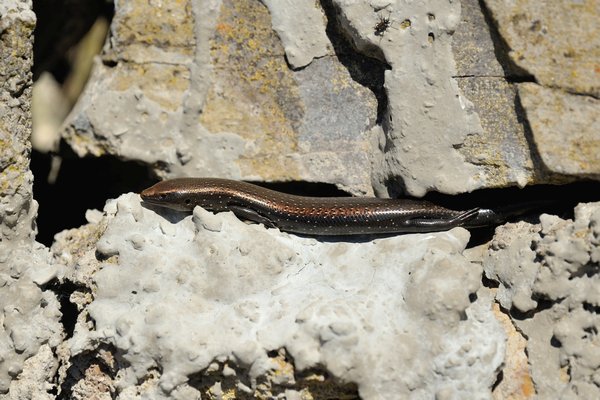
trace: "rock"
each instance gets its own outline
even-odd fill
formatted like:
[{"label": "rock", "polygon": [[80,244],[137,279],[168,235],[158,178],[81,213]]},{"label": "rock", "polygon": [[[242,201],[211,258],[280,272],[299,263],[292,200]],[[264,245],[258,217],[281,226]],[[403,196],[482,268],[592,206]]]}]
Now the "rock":
[{"label": "rock", "polygon": [[594,0],[568,1],[554,1],[541,4],[534,0],[521,0],[508,2],[503,0],[484,0],[485,5],[490,11],[500,33],[510,49],[509,55],[514,63],[535,77],[538,83],[544,86],[560,89],[570,92],[600,97],[600,72],[598,68],[600,57],[600,37],[597,30],[597,22],[600,17],[600,4]]},{"label": "rock", "polygon": [[[114,154],[153,166],[155,173],[164,178],[183,176],[217,176],[246,180],[327,182],[356,195],[376,193],[380,196],[406,194],[420,197],[430,191],[454,194],[485,188],[564,182],[578,177],[548,173],[530,144],[523,110],[515,106],[516,88],[512,80],[532,78],[503,52],[503,27],[489,26],[494,19],[474,0],[460,2],[439,1],[398,5],[337,0],[323,3],[322,8],[310,2],[268,2],[264,5],[248,0],[196,7],[164,4],[168,17],[147,22],[145,5],[121,2],[112,24],[110,44],[101,56],[90,84],[68,121],[63,135],[78,154]],[[375,29],[384,20],[387,28],[380,32]]]},{"label": "rock", "polygon": [[[283,39],[289,61],[305,68],[295,71],[290,69],[284,57],[284,48],[273,31],[269,10],[256,1],[225,2],[219,9],[214,5],[193,6],[165,5],[180,10],[165,20],[155,18],[156,30],[147,27],[136,34],[131,33],[131,26],[150,22],[145,16],[154,9],[127,3],[117,9],[113,24],[112,51],[102,54],[103,64],[98,63],[88,88],[72,115],[64,136],[78,154],[116,154],[157,166],[156,171],[163,176],[227,176],[233,178],[335,182],[340,187],[357,194],[371,194],[369,151],[372,139],[366,133],[377,119],[377,99],[368,86],[383,69],[381,63],[360,57],[348,61],[349,69],[342,66],[337,58],[323,55],[325,28],[313,3],[296,3],[292,9],[279,2],[270,4],[279,34]],[[362,79],[350,76],[359,66]],[[314,21],[318,25],[305,28],[308,21]],[[304,17],[309,18],[300,26],[296,22]],[[286,21],[294,29],[282,29]],[[160,37],[151,38],[154,31],[161,32]],[[301,38],[290,34],[301,31]]]},{"label": "rock", "polygon": [[[223,385],[249,383],[251,393],[267,389],[255,383],[281,379],[284,368],[293,368],[288,380],[273,383],[268,396],[276,396],[281,389],[312,390],[295,382],[293,377],[302,371],[323,368],[342,382],[354,382],[362,399],[373,399],[398,395],[488,397],[504,355],[504,333],[491,311],[491,295],[471,303],[470,296],[481,288],[480,269],[461,255],[469,236],[461,227],[444,233],[395,236],[366,242],[326,241],[301,237],[241,222],[231,213],[212,214],[198,207],[192,215],[141,207],[139,195],[127,194],[106,205],[106,231],[97,243],[98,251],[110,257],[94,275],[94,299],[86,308],[95,326],[80,324],[70,344],[73,356],[108,345],[125,362],[115,381],[119,391],[141,386],[152,369],[161,371],[151,393],[159,397],[198,386],[189,382],[190,376],[204,376],[210,369],[222,372],[226,383],[210,390],[225,390]],[[283,348],[294,364],[280,364],[276,361]]]},{"label": "rock", "polygon": [[[191,216],[141,207],[137,194],[123,195],[100,211],[87,212],[89,224],[57,234],[52,253],[34,241],[37,204],[32,198],[29,164],[31,40],[35,17],[28,2],[7,1],[1,4],[0,86],[0,280],[0,397],[7,400],[37,398],[217,398],[236,397],[489,398],[493,396],[598,397],[598,355],[594,347],[598,321],[599,205],[578,206],[574,222],[543,215],[539,225],[523,222],[498,228],[491,246],[465,252],[469,234],[462,229],[432,234],[346,240],[300,237],[241,222],[230,213],[212,214],[197,208]],[[110,154],[148,164],[161,176],[210,175],[251,180],[328,182],[357,195],[401,193],[421,195],[429,191],[456,193],[479,189],[597,177],[597,84],[582,76],[595,52],[584,43],[573,49],[557,15],[546,16],[548,10],[580,10],[582,27],[597,10],[584,1],[546,5],[536,22],[528,2],[456,1],[403,2],[336,0],[317,2],[264,1],[176,2],[168,0],[151,6],[133,1],[118,1],[109,37],[85,93],[68,120],[63,136],[78,154]],[[490,251],[484,262],[480,250]]]},{"label": "rock", "polygon": [[600,100],[587,96],[572,95],[560,90],[545,88],[535,84],[519,84],[519,98],[525,110],[531,129],[536,148],[546,168],[553,173],[600,179]]},{"label": "rock", "polygon": [[0,397],[9,399],[51,398],[50,391],[55,390],[54,370],[57,362],[52,352],[62,341],[59,305],[55,294],[45,287],[59,272],[59,267],[54,264],[48,249],[34,241],[37,204],[32,197],[32,185],[33,177],[29,169],[31,122],[30,104],[31,100],[32,36],[35,20],[30,1],[4,1],[0,5],[0,113],[2,120],[0,127]]},{"label": "rock", "polygon": [[513,310],[513,322],[527,339],[527,352],[536,394],[541,398],[595,398],[600,396],[600,389],[593,383],[600,364],[600,359],[595,342],[596,333],[600,327],[600,320],[597,313],[600,300],[598,293],[598,264],[600,260],[600,203],[589,203],[576,206],[574,220],[564,220],[556,216],[542,215],[541,225],[516,225],[503,228],[500,236],[490,248],[490,253],[485,263],[486,276],[499,282],[498,299],[503,306]]}]

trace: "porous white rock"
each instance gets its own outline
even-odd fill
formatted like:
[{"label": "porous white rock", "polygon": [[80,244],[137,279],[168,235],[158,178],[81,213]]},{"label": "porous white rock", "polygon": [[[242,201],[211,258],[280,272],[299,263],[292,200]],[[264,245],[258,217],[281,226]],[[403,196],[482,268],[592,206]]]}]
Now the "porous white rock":
[{"label": "porous white rock", "polygon": [[[597,333],[600,329],[598,280],[600,268],[600,203],[581,204],[576,207],[574,220],[564,220],[556,216],[542,214],[539,225],[513,225],[502,228],[500,243],[497,238],[491,247],[485,270],[487,276],[499,282],[499,300],[503,306],[510,308],[511,304],[521,311],[528,311],[512,321],[528,340],[527,349],[535,390],[540,398],[598,398],[600,394],[597,383],[600,369],[600,355],[597,344]],[[512,235],[515,240],[505,240]]]},{"label": "porous white rock", "polygon": [[302,237],[243,223],[231,213],[214,214],[197,207],[192,216],[167,210],[145,208],[136,194],[126,194],[105,206],[107,228],[97,247],[100,253],[111,257],[93,277],[97,289],[88,310],[96,329],[78,329],[70,342],[73,355],[107,342],[115,347],[126,362],[116,378],[120,392],[144,380],[150,370],[162,370],[157,396],[185,389],[188,377],[209,367],[216,360],[229,360],[246,367],[251,382],[275,368],[266,352],[285,348],[298,370],[320,366],[342,380],[356,383],[362,399],[392,398],[401,395],[421,398],[437,396],[488,398],[504,355],[504,332],[491,313],[491,299],[481,298],[471,304],[470,297],[481,287],[481,267],[466,260],[462,254],[470,234],[460,227],[443,233],[405,235],[369,240],[336,241]]},{"label": "porous white rock", "polygon": [[56,361],[52,352],[62,339],[62,328],[59,321],[61,315],[56,295],[45,286],[57,275],[58,268],[54,267],[48,249],[34,241],[36,231],[35,220],[39,204],[32,198],[33,175],[29,169],[31,149],[29,141],[31,130],[31,71],[33,62],[32,35],[37,21],[30,0],[9,0],[0,2],[0,129],[0,398],[10,400],[35,399],[46,399],[51,397],[50,391],[54,389],[53,371]]},{"label": "porous white rock", "polygon": [[533,284],[539,270],[539,266],[535,261],[536,255],[531,246],[532,235],[536,233],[539,227],[525,222],[520,222],[516,224],[507,224],[496,229],[496,233],[490,245],[490,255],[484,259],[484,270],[488,278],[502,282],[496,294],[497,299],[504,309],[510,310],[513,306],[521,312],[527,312],[537,308],[538,302],[532,298]]},{"label": "porous white rock", "polygon": [[[46,390],[51,389],[52,371],[38,371],[41,365],[53,365],[55,361],[51,352],[49,357],[39,354],[51,348],[56,348],[63,338],[63,331],[60,321],[61,314],[58,301],[54,293],[40,286],[56,276],[59,271],[60,266],[51,266],[52,262],[48,249],[35,242],[0,242],[0,395],[10,391],[8,399],[28,398],[32,386],[37,387],[39,396],[46,395]],[[30,362],[28,366],[24,365],[27,360],[35,356],[37,361]]]}]

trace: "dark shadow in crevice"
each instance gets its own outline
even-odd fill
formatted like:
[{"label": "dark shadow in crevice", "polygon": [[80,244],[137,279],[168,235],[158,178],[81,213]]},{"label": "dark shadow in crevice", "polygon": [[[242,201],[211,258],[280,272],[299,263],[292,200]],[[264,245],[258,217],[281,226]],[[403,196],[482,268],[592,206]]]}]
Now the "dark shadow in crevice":
[{"label": "dark shadow in crevice", "polygon": [[[337,398],[351,400],[357,400],[361,399],[359,393],[357,384],[353,382],[345,382],[338,379],[328,372],[327,368],[321,365],[320,365],[300,371],[295,374],[296,385],[294,389],[301,392],[304,388],[308,388],[310,393],[315,394],[315,398],[330,399]],[[319,380],[314,378],[319,376]]]},{"label": "dark shadow in crevice", "polygon": [[494,47],[494,52],[496,57],[504,72],[506,81],[514,83],[525,82],[536,82],[536,78],[526,70],[518,66],[509,56],[510,47],[498,30],[497,23],[494,19],[491,12],[487,7],[484,0],[479,0],[479,4],[490,33]]},{"label": "dark shadow in crevice", "polygon": [[[86,371],[92,366],[94,375],[101,374],[109,377],[112,382],[117,375],[119,367],[127,367],[129,364],[121,357],[119,352],[111,345],[105,344],[101,344],[93,350],[85,351],[70,358],[70,365],[67,369],[65,378],[61,385],[60,393],[57,397],[57,400],[68,400],[73,398],[73,388],[81,381],[86,379]],[[101,355],[102,353],[111,354],[109,357],[114,365],[108,365]],[[111,390],[111,385],[105,388],[110,391],[110,395],[112,399],[116,399],[119,394],[115,391]],[[89,377],[95,382],[102,381],[101,377],[97,376]]]},{"label": "dark shadow in crevice", "polygon": [[118,64],[118,60],[114,59],[103,58],[101,59],[102,65],[103,65],[107,67],[112,68],[116,67]]},{"label": "dark shadow in crevice", "polygon": [[524,188],[512,187],[508,188],[482,189],[469,193],[450,195],[431,192],[422,198],[451,209],[468,209],[476,207],[486,208],[511,207],[519,207],[527,205],[538,205],[543,209],[562,217],[572,218],[572,206],[580,202],[600,201],[600,182],[594,181],[583,181],[561,185],[552,185],[548,184],[528,186]]},{"label": "dark shadow in crevice", "polygon": [[[204,369],[192,374],[188,375],[188,380],[187,384],[201,393],[208,393],[212,387],[216,384],[220,385],[222,391],[232,393],[241,394],[239,389],[238,382],[249,388],[253,386],[249,376],[249,366],[237,365],[234,361],[228,360],[224,362],[213,360],[210,367]],[[225,367],[235,370],[235,374],[227,373],[224,372]],[[216,364],[219,367],[215,368]]]},{"label": "dark shadow in crevice", "polygon": [[250,183],[273,190],[294,195],[320,197],[347,197],[351,194],[338,188],[333,184],[317,182],[293,181],[283,182],[267,182],[247,181]]},{"label": "dark shadow in crevice", "polygon": [[62,161],[54,183],[49,183],[48,178],[51,168],[53,156],[32,150],[31,167],[34,177],[33,194],[39,205],[37,221],[38,234],[36,240],[48,246],[52,244],[54,235],[62,230],[79,227],[87,223],[84,212],[89,209],[102,209],[108,199],[113,199],[124,193],[131,192],[137,193],[156,181],[148,168],[132,161],[123,161],[111,156],[78,158],[68,146],[62,143],[58,154]]},{"label": "dark shadow in crevice", "polygon": [[83,286],[79,285],[67,280],[61,283],[54,279],[47,287],[47,289],[55,293],[59,302],[61,314],[60,322],[62,325],[65,332],[65,340],[72,338],[79,313],[77,306],[70,301],[70,297],[75,291],[85,292],[89,292],[89,289]]},{"label": "dark shadow in crevice", "polygon": [[494,392],[494,391],[502,382],[504,378],[504,376],[503,371],[500,371],[497,376],[495,381],[492,386],[491,391]]},{"label": "dark shadow in crevice", "polygon": [[534,139],[533,134],[525,109],[522,105],[518,89],[515,94],[514,106],[517,120],[523,127],[524,136],[529,150],[531,160],[532,160],[534,174],[533,179],[537,181],[547,181],[552,174],[543,161]]},{"label": "dark shadow in crevice", "polygon": [[590,313],[595,314],[600,314],[600,306],[592,304],[588,302],[583,302],[582,306],[584,310]]},{"label": "dark shadow in crevice", "polygon": [[554,348],[560,348],[562,347],[562,343],[553,335],[550,340],[550,345]]},{"label": "dark shadow in crevice", "polygon": [[568,279],[569,280],[579,279],[584,277],[591,278],[599,273],[600,266],[596,263],[589,261],[589,262],[576,269],[576,270],[570,273]]},{"label": "dark shadow in crevice", "polygon": [[482,285],[488,288],[498,288],[499,286],[499,282],[495,280],[488,278],[484,272],[482,276]]},{"label": "dark shadow in crevice", "polygon": [[358,53],[355,48],[342,31],[338,22],[336,9],[331,0],[319,0],[327,19],[326,33],[333,47],[335,54],[339,61],[348,71],[353,80],[372,91],[377,101],[377,116],[376,123],[380,124],[384,121],[388,106],[388,99],[384,87],[384,74],[386,69],[392,69],[389,65],[373,58]]},{"label": "dark shadow in crevice", "polygon": [[[424,199],[451,209],[462,210],[478,207],[497,210],[508,217],[500,223],[523,221],[534,224],[539,223],[539,216],[543,213],[553,214],[565,219],[573,219],[573,208],[580,202],[600,201],[600,182],[592,181],[584,181],[562,185],[536,185],[520,188],[484,189],[465,194],[453,195],[446,195],[438,193],[428,193]],[[471,237],[468,247],[473,247],[487,242],[492,239],[495,231],[495,226],[491,225],[487,227],[471,229]]]},{"label": "dark shadow in crevice", "polygon": [[[394,175],[390,176],[386,176],[384,179],[384,193],[387,193],[387,196],[393,198],[402,198],[407,197],[408,190],[403,177],[398,175]],[[396,146],[394,140],[386,140],[386,147],[384,151],[386,153],[393,150]]]},{"label": "dark shadow in crevice", "polygon": [[492,225],[493,226],[477,228],[469,229],[471,235],[468,243],[466,248],[471,248],[488,243],[493,237],[495,232],[496,226]]},{"label": "dark shadow in crevice", "polygon": [[532,129],[528,119],[526,111],[522,104],[519,92],[517,89],[514,103],[514,107],[518,122],[523,126],[524,137],[527,143],[530,155],[533,165],[532,169],[534,172],[533,180],[538,181],[550,181],[558,183],[566,184],[573,181],[575,177],[571,175],[564,175],[551,171],[544,162],[537,146],[534,138]]},{"label": "dark shadow in crevice", "polygon": [[555,301],[534,296],[533,300],[537,301],[537,306],[535,309],[523,312],[513,307],[508,313],[513,320],[517,320],[521,321],[533,318],[538,312],[544,311],[549,309],[560,303],[562,300]]},{"label": "dark shadow in crevice", "polygon": [[[252,383],[249,377],[250,365],[241,365],[232,360],[212,362],[210,367],[188,376],[188,385],[203,393],[207,393],[216,383],[220,384],[222,391],[233,393],[241,398],[254,397],[264,393],[262,388],[267,388],[270,395],[280,397],[289,389],[301,392],[307,389],[315,398],[324,399],[342,398],[347,399],[360,399],[357,386],[353,383],[342,382],[329,373],[320,365],[300,371],[295,372],[293,381],[284,380],[280,382],[267,378],[273,373],[267,373],[260,376]],[[290,364],[295,371],[295,364],[293,357],[286,351],[281,355],[279,348],[267,352],[268,357],[272,360],[272,365]],[[254,386],[255,390],[252,395],[240,390],[239,382],[249,388]],[[234,370],[235,374],[225,372],[225,366]]]}]

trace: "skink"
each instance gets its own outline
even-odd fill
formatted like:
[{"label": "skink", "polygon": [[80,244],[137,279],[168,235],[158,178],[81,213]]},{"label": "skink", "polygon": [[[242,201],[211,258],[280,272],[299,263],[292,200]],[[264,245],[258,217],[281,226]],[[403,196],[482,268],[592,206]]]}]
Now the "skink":
[{"label": "skink", "polygon": [[275,191],[245,182],[213,178],[179,178],[160,182],[141,192],[143,202],[182,211],[191,211],[196,205],[214,212],[232,211],[238,218],[264,224],[269,227],[275,227],[283,231],[312,235],[346,235],[430,232],[447,230],[459,226],[470,228],[488,225],[497,221],[499,217],[493,210],[476,208],[464,211],[451,210],[426,201],[403,199],[386,199],[363,197],[310,197],[293,195]]}]

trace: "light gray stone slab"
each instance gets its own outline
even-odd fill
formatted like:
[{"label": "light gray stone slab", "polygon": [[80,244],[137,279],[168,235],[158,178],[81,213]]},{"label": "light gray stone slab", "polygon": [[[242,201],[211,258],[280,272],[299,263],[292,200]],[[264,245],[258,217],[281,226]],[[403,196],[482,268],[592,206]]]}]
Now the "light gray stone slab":
[{"label": "light gray stone slab", "polygon": [[600,179],[600,101],[590,96],[584,96],[569,94],[561,90],[547,88],[531,83],[518,85],[520,100],[525,110],[533,136],[536,148],[546,168],[555,173]]},{"label": "light gray stone slab", "polygon": [[326,19],[321,8],[318,3],[311,0],[265,0],[264,4],[268,7],[272,18],[272,25],[281,39],[288,63],[294,68],[306,67],[313,59],[323,57],[331,53],[331,45],[325,31]]},{"label": "light gray stone slab", "polygon": [[292,360],[296,373],[319,366],[343,381],[355,383],[362,399],[380,399],[402,395],[416,398],[438,396],[488,398],[504,355],[504,333],[491,311],[490,298],[471,302],[470,296],[479,290],[481,269],[461,255],[470,235],[461,228],[442,233],[397,236],[362,242],[319,241],[243,223],[231,213],[213,214],[197,207],[192,216],[163,210],[159,213],[141,206],[139,195],[128,194],[106,204],[106,231],[96,245],[99,253],[108,259],[94,275],[94,299],[86,308],[95,325],[80,326],[69,343],[74,355],[104,343],[114,347],[126,362],[115,380],[119,391],[138,385],[155,369],[162,371],[151,395],[159,399],[189,389],[188,380],[217,362],[226,364],[255,392],[265,376],[281,374],[270,353],[283,348]]},{"label": "light gray stone slab", "polygon": [[598,65],[600,58],[600,37],[598,30],[598,21],[600,17],[600,3],[595,0],[581,0],[573,1],[563,0],[544,2],[533,0],[508,1],[504,0],[483,0],[490,11],[499,31],[510,50],[509,54],[514,63],[535,77],[538,83],[544,86],[562,89],[571,92],[600,97],[600,71]]}]

